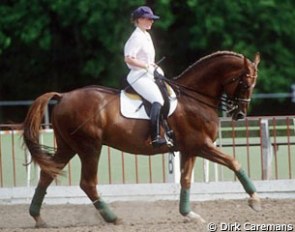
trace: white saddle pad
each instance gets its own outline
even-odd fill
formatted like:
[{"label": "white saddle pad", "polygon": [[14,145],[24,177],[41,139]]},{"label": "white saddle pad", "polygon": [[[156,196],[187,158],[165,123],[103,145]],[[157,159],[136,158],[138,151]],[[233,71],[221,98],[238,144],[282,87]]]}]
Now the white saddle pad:
[{"label": "white saddle pad", "polygon": [[[142,104],[142,100],[137,94],[133,94],[127,93],[123,89],[120,94],[120,107],[121,113],[124,117],[128,118],[139,119],[149,119],[151,118],[147,115],[143,105]],[[172,115],[172,114],[175,110],[177,106],[177,100],[176,95],[172,88],[169,85],[170,98],[169,96],[170,102],[170,108],[168,116]]]}]

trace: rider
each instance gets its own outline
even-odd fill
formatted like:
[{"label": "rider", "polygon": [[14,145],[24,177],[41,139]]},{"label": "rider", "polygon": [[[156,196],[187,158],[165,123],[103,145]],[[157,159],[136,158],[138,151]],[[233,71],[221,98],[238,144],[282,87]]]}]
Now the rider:
[{"label": "rider", "polygon": [[153,22],[160,17],[154,14],[150,7],[146,6],[140,6],[131,13],[131,18],[136,28],[131,35],[125,45],[124,50],[125,61],[130,71],[127,77],[128,82],[137,93],[152,104],[150,116],[151,124],[151,139],[153,147],[159,147],[167,142],[160,135],[160,114],[164,101],[161,93],[154,79],[154,71],[157,66],[155,63],[155,49],[150,35],[147,31],[151,29]]}]

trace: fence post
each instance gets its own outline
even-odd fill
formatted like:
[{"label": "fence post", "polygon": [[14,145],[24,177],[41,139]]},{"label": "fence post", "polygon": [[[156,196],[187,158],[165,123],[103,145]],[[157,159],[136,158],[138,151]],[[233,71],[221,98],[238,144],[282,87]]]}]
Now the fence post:
[{"label": "fence post", "polygon": [[[174,157],[173,153],[167,153],[168,155],[168,175],[167,182],[170,183],[175,183],[179,184],[180,182],[181,173],[180,166],[180,152],[174,152],[175,156]],[[194,181],[194,170],[193,168],[191,179],[191,183],[195,182]]]},{"label": "fence post", "polygon": [[209,168],[209,160],[204,159],[203,162],[204,177],[204,182],[208,183],[210,179],[209,174],[210,173],[209,170],[210,166]]},{"label": "fence post", "polygon": [[174,157],[173,153],[168,153],[168,177],[167,179],[168,183],[180,183],[180,153],[178,152],[174,152],[175,156]]},{"label": "fence post", "polygon": [[[210,183],[210,161],[205,159],[204,159],[203,163],[204,177],[204,182],[208,183],[209,181]],[[215,177],[214,181],[217,182],[219,181],[218,164],[216,163],[214,163],[214,179]],[[221,126],[219,129],[220,147],[220,148],[222,147],[221,134],[220,130]],[[215,147],[216,146],[216,142],[214,142]]]},{"label": "fence post", "polygon": [[47,129],[51,128],[49,126],[50,121],[49,120],[49,107],[47,104],[45,111],[44,119],[45,123],[45,128]]},{"label": "fence post", "polygon": [[262,118],[260,127],[261,129],[261,136],[262,156],[262,178],[263,180],[267,180],[271,179],[272,167],[271,165],[273,156],[272,148],[270,139],[269,134],[269,132],[268,119],[263,119]]},{"label": "fence post", "polygon": [[31,155],[28,149],[26,148],[25,147],[25,152],[26,168],[27,173],[26,182],[26,186],[29,190],[31,183],[31,162],[30,158],[31,160]]}]

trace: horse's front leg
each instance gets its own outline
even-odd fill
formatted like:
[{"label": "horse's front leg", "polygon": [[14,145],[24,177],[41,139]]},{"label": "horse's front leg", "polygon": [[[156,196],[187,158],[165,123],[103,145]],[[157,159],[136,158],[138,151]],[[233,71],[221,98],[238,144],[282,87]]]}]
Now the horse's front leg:
[{"label": "horse's front leg", "polygon": [[261,209],[261,202],[256,190],[256,189],[252,181],[248,176],[241,166],[239,162],[233,157],[230,156],[223,153],[218,149],[217,149],[213,143],[210,143],[206,145],[208,146],[204,146],[200,155],[202,157],[212,161],[223,165],[234,171],[239,180],[247,193],[249,194],[250,198],[248,202],[250,207],[256,211],[260,211]]},{"label": "horse's front leg", "polygon": [[181,184],[180,201],[179,206],[179,210],[181,214],[189,219],[193,219],[201,222],[204,223],[205,221],[200,215],[196,213],[191,210],[190,201],[190,195],[191,179],[196,157],[194,156],[190,156],[185,154],[181,154],[181,181],[180,179]]},{"label": "horse's front leg", "polygon": [[261,211],[261,202],[256,190],[256,189],[252,181],[248,176],[244,170],[244,169],[241,168],[236,171],[235,169],[235,173],[239,180],[243,186],[245,190],[249,195],[250,197],[248,201],[249,206],[254,210],[257,211]]}]

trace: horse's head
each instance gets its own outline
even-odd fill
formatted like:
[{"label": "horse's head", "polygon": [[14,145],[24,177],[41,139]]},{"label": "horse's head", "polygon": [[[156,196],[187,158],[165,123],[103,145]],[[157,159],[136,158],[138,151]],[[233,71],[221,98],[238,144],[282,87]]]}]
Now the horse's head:
[{"label": "horse's head", "polygon": [[257,67],[260,61],[260,56],[257,52],[253,63],[248,60],[248,59],[244,57],[244,62],[242,70],[239,75],[228,79],[223,83],[224,89],[228,97],[227,102],[227,111],[234,121],[235,120],[244,119],[247,114],[248,107],[250,102],[253,90],[256,84],[257,76]]}]

